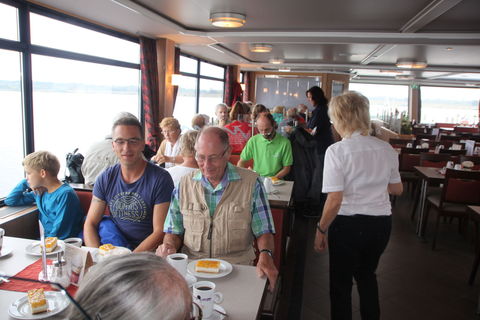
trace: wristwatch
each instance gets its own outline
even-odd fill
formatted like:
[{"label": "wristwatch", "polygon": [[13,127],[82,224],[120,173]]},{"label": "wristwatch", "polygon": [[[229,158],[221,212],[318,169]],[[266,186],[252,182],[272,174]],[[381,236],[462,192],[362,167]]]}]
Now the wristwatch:
[{"label": "wristwatch", "polygon": [[319,222],[316,227],[319,232],[324,235],[327,233],[327,230],[322,230],[320,227]]},{"label": "wristwatch", "polygon": [[265,252],[266,253],[271,257],[273,258],[273,251],[269,249],[261,249],[259,253]]}]

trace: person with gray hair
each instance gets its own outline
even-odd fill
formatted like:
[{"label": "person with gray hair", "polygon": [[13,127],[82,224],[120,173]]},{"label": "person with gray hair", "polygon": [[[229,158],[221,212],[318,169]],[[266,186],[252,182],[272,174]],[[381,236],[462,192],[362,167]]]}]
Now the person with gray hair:
[{"label": "person with gray hair", "polygon": [[228,107],[226,104],[222,103],[218,104],[217,104],[215,112],[215,114],[217,118],[217,125],[221,127],[222,127],[229,123],[230,122],[229,119]]},{"label": "person with gray hair", "polygon": [[236,264],[252,264],[256,257],[253,242],[255,236],[259,251],[257,272],[260,276],[267,275],[272,290],[275,285],[278,273],[273,260],[274,237],[275,228],[267,197],[257,174],[249,170],[236,167],[229,162],[231,149],[226,131],[218,127],[208,127],[200,132],[195,145],[195,157],[200,169],[183,176],[172,195],[172,200],[164,227],[165,237],[162,245],[157,248],[157,255],[164,257],[175,252],[183,246],[182,251],[188,255],[190,259],[209,258],[220,258]]},{"label": "person with gray hair", "polygon": [[[138,253],[111,257],[91,268],[81,283],[78,291],[75,296],[76,300],[89,316],[93,319],[111,320],[124,319],[149,320],[159,319],[166,320],[184,320],[189,318],[192,305],[192,296],[183,277],[163,259],[151,253]],[[79,309],[72,304],[69,308],[68,319],[73,320],[85,319]]]}]

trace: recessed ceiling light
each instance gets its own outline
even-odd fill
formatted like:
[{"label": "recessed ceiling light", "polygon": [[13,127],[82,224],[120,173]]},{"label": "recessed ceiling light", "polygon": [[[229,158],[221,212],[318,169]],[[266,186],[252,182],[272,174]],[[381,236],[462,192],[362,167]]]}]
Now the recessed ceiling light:
[{"label": "recessed ceiling light", "polygon": [[448,51],[450,51],[455,50],[451,47],[444,48]]},{"label": "recessed ceiling light", "polygon": [[270,60],[269,58],[269,63],[274,64],[282,64],[284,63],[284,59],[278,58],[271,58]]},{"label": "recessed ceiling light", "polygon": [[262,53],[267,53],[272,51],[272,45],[263,43],[254,43],[250,45],[250,50],[251,52]]},{"label": "recessed ceiling light", "polygon": [[290,72],[290,68],[279,68],[278,71],[281,72]]},{"label": "recessed ceiling light", "polygon": [[246,20],[246,16],[243,14],[237,13],[221,12],[219,13],[211,13],[210,16],[210,21],[214,26],[224,28],[236,28],[241,27],[245,24]]},{"label": "recessed ceiling light", "polygon": [[400,80],[413,80],[416,78],[412,75],[397,75],[396,74],[395,79]]},{"label": "recessed ceiling light", "polygon": [[423,61],[417,61],[405,59],[400,59],[398,60],[397,61],[396,66],[400,68],[417,69],[423,69],[427,67],[427,63]]}]

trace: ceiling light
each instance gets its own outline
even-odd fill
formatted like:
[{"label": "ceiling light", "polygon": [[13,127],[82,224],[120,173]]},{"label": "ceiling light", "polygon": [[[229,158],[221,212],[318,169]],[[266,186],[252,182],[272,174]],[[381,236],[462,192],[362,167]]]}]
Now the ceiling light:
[{"label": "ceiling light", "polygon": [[400,80],[413,80],[416,78],[412,75],[397,75],[396,74],[395,79]]},{"label": "ceiling light", "polygon": [[278,71],[281,72],[290,72],[290,68],[279,68]]},{"label": "ceiling light", "polygon": [[418,69],[423,69],[427,67],[427,63],[426,62],[416,61],[410,60],[400,59],[398,60],[397,61],[396,66],[399,68]]},{"label": "ceiling light", "polygon": [[259,43],[254,43],[250,45],[250,50],[251,52],[262,53],[266,53],[271,52],[273,47],[269,44]]},{"label": "ceiling light", "polygon": [[226,13],[220,12],[222,13],[211,13],[210,18],[211,19],[209,19],[213,26],[225,28],[236,28],[241,27],[245,24],[246,20],[246,16],[244,14],[234,13]]},{"label": "ceiling light", "polygon": [[284,59],[278,58],[271,58],[273,59],[269,59],[269,63],[274,64],[282,64],[284,63]]}]

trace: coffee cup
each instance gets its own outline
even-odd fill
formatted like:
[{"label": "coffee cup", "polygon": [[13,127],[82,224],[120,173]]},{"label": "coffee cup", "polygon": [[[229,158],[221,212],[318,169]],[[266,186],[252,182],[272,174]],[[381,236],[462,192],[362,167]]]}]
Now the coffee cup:
[{"label": "coffee cup", "polygon": [[202,309],[203,317],[208,319],[212,315],[214,307],[214,303],[221,303],[223,300],[223,295],[219,292],[215,292],[215,283],[208,281],[198,281],[193,286],[193,298],[196,303],[199,304]]},{"label": "coffee cup", "polygon": [[454,168],[454,162],[452,161],[448,161],[446,165],[446,169],[447,168],[451,169]]},{"label": "coffee cup", "polygon": [[64,243],[72,245],[76,247],[81,247],[83,243],[83,240],[80,238],[68,238],[64,240]]},{"label": "coffee cup", "polygon": [[455,164],[454,169],[457,170],[461,170],[462,169],[462,165],[460,164]]},{"label": "coffee cup", "polygon": [[412,148],[413,146],[413,144],[411,143],[407,143],[406,147],[408,148]]},{"label": "coffee cup", "polygon": [[187,272],[188,256],[186,254],[180,253],[173,253],[175,254],[171,254],[166,257],[167,262],[174,268],[176,269],[178,273],[185,277],[185,276]]},{"label": "coffee cup", "polygon": [[0,254],[1,256],[1,252],[3,244],[3,238],[5,234],[5,230],[1,228],[0,229]]}]

